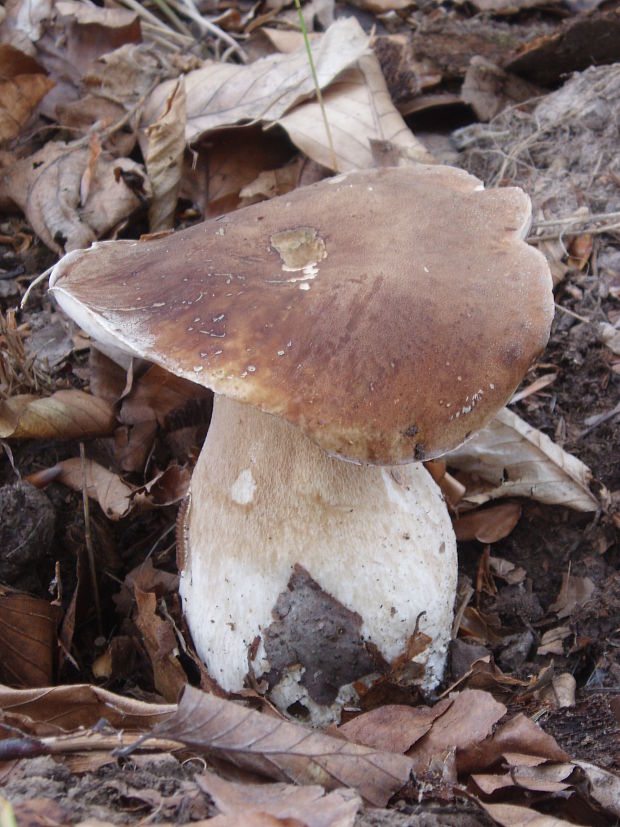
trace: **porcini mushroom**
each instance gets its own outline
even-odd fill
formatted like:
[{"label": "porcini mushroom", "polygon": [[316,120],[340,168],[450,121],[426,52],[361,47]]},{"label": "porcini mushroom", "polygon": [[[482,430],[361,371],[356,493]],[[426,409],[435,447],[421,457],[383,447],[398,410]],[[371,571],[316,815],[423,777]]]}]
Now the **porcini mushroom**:
[{"label": "porcini mushroom", "polygon": [[183,514],[181,592],[185,614],[197,651],[225,690],[240,690],[249,673],[262,680],[282,708],[305,709],[314,723],[336,717],[356,681],[383,669],[406,651],[413,634],[428,644],[412,658],[409,674],[428,688],[441,680],[450,634],[456,579],[455,538],[441,493],[420,462],[440,455],[464,441],[503,406],[547,340],[553,312],[550,274],[544,257],[524,242],[530,219],[530,199],[517,188],[485,190],[480,181],[454,167],[419,166],[348,173],[159,239],[97,243],[90,250],[68,253],[53,270],[50,285],[57,302],[91,335],[215,390],[214,418],[191,481],[189,500]]}]

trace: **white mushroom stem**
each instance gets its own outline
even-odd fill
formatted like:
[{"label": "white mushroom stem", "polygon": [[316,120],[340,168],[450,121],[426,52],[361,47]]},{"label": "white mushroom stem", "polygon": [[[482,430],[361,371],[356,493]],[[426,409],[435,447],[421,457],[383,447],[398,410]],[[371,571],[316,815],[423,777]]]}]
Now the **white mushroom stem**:
[{"label": "white mushroom stem", "polygon": [[[285,592],[295,563],[302,565],[324,590],[362,617],[361,636],[376,645],[387,662],[402,654],[416,626],[433,640],[423,657],[427,658],[424,685],[431,688],[441,679],[449,641],[456,584],[456,545],[451,522],[439,488],[421,464],[392,467],[361,466],[332,458],[284,420],[223,397],[217,397],[210,429],[192,478],[190,506],[185,518],[186,547],[180,587],[186,618],[198,652],[214,678],[228,691],[240,690],[248,671],[248,653],[253,643],[273,621],[272,611],[280,593]],[[255,672],[263,671],[255,660]]]}]

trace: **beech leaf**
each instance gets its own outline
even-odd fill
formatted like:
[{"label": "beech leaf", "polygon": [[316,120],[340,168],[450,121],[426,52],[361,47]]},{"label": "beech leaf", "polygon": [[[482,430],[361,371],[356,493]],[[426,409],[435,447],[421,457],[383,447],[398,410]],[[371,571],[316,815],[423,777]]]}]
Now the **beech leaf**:
[{"label": "beech leaf", "polygon": [[41,398],[30,395],[17,395],[0,402],[0,438],[33,439],[84,439],[96,436],[102,436],[112,433],[117,424],[113,407],[110,403],[79,390],[61,390],[48,397]]},{"label": "beech leaf", "polygon": [[591,472],[580,460],[564,451],[547,436],[529,425],[510,410],[503,408],[494,419],[462,446],[446,455],[447,465],[477,476],[489,484],[477,491],[467,491],[463,501],[478,505],[498,497],[517,496],[528,497],[549,504],[561,505],[580,511],[595,511],[599,505],[597,498],[589,491]]},{"label": "beech leaf", "polygon": [[383,806],[408,780],[413,764],[409,757],[379,751],[317,732],[300,725],[259,713],[233,701],[228,701],[186,686],[175,714],[153,732],[153,736],[169,738],[200,749],[243,768],[252,770],[275,780],[303,784],[319,784],[329,791],[342,786],[355,788],[366,801],[374,806]]}]

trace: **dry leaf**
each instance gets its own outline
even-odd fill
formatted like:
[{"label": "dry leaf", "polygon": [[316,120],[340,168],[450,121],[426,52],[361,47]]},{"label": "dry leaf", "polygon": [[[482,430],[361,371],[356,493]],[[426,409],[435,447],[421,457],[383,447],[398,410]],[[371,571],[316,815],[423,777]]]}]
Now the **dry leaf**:
[{"label": "dry leaf", "polygon": [[[127,158],[115,159],[102,153],[91,166],[91,180],[87,201],[81,203],[81,191],[84,173],[91,162],[91,150],[51,141],[32,156],[16,163],[5,175],[6,192],[25,214],[37,234],[50,249],[59,254],[75,249],[87,247],[136,210],[150,196],[150,187],[142,166]],[[124,180],[132,182],[131,188]]]},{"label": "dry leaf", "polygon": [[452,750],[456,749],[457,764],[460,751],[471,749],[489,735],[495,725],[506,713],[506,707],[494,699],[490,693],[473,689],[467,689],[450,697],[451,703],[443,714],[434,721],[428,734],[412,748],[409,753],[413,759],[416,773],[428,771],[434,759],[441,758]]},{"label": "dry leaf", "polygon": [[20,719],[23,730],[40,737],[61,735],[72,730],[95,727],[101,719],[105,719],[109,725],[117,729],[132,730],[149,730],[176,711],[176,706],[149,703],[118,695],[96,686],[84,685],[69,685],[36,689],[13,689],[0,685],[0,708],[5,716],[10,715]]},{"label": "dry leaf", "polygon": [[522,583],[526,577],[526,571],[521,567],[519,567],[510,561],[501,558],[489,556],[489,566],[493,574],[512,585]]},{"label": "dry leaf", "polygon": [[16,137],[27,122],[43,97],[56,84],[33,58],[4,42],[0,47],[0,142],[8,141]]},{"label": "dry leaf", "polygon": [[511,804],[492,804],[479,801],[480,806],[499,824],[503,827],[575,827],[575,823],[549,815],[540,813],[533,809]]},{"label": "dry leaf", "polygon": [[106,400],[98,399],[80,390],[62,390],[45,399],[29,395],[19,395],[11,397],[0,403],[0,438],[31,439],[84,439],[95,436],[102,436],[112,433],[117,424],[113,407]]},{"label": "dry leaf", "polygon": [[500,726],[492,736],[479,743],[471,745],[456,755],[459,772],[465,774],[487,769],[503,758],[510,763],[523,765],[529,763],[535,765],[548,761],[567,762],[570,758],[557,744],[554,738],[546,733],[534,722],[521,713]]},{"label": "dry leaf", "polygon": [[[371,141],[385,142],[393,146],[398,160],[402,163],[432,162],[432,157],[424,147],[413,135],[392,103],[378,60],[373,54],[361,58],[355,66],[342,73],[330,86],[323,95],[326,114],[332,137],[339,172],[376,166]],[[333,163],[319,104],[313,100],[299,106],[279,119],[278,123],[286,130],[292,140],[308,157],[325,167],[332,168]]]},{"label": "dry leaf", "polygon": [[557,600],[549,606],[549,610],[557,613],[559,618],[569,617],[577,607],[581,607],[590,601],[596,589],[594,582],[589,577],[578,577],[565,573],[563,574],[562,585]]},{"label": "dry leaf", "polygon": [[356,788],[365,801],[375,806],[384,806],[391,796],[407,782],[413,765],[410,759],[397,754],[381,752],[320,733],[296,724],[256,712],[240,704],[210,695],[186,686],[176,714],[153,732],[153,736],[171,738],[196,747],[245,769],[250,769],[275,780],[307,784],[319,783],[330,791],[340,786]]},{"label": "dry leaf", "polygon": [[257,178],[242,188],[239,193],[240,201],[240,206],[247,206],[261,200],[268,199],[289,192],[297,187],[301,165],[301,158],[298,162],[289,164],[278,169],[267,170],[260,173]]},{"label": "dry leaf", "polygon": [[420,706],[415,707],[396,704],[385,704],[356,717],[338,728],[338,732],[349,740],[388,752],[405,753],[430,730],[435,719],[446,711],[453,701],[444,698],[432,707]]},{"label": "dry leaf", "polygon": [[589,791],[591,796],[608,812],[617,818],[620,818],[620,780],[617,775],[607,771],[588,762],[576,760],[573,763],[583,771],[589,784]]},{"label": "dry leaf", "polygon": [[479,119],[483,121],[489,121],[497,114],[508,106],[533,98],[541,94],[541,90],[515,75],[508,74],[498,66],[481,56],[473,56],[467,70],[461,92],[462,100],[471,106]]},{"label": "dry leaf", "polygon": [[135,619],[136,624],[141,633],[152,664],[155,688],[167,701],[174,702],[178,699],[180,692],[187,683],[188,679],[178,659],[178,644],[173,626],[169,620],[163,620],[157,613],[157,602],[156,595],[152,592],[144,592],[137,586],[134,587],[137,606],[137,613]]},{"label": "dry leaf", "polygon": [[24,687],[36,687],[48,685],[53,679],[57,654],[57,627],[60,620],[61,610],[59,606],[51,605],[48,601],[23,593],[10,590],[0,585],[0,679],[15,686]]},{"label": "dry leaf", "polygon": [[[274,122],[300,101],[314,94],[314,82],[311,74],[305,49],[301,48],[290,54],[269,56],[246,66],[227,63],[213,63],[185,75],[187,106],[186,141],[192,144],[208,131],[244,122],[258,121]],[[354,18],[346,18],[334,22],[312,49],[319,85],[323,90],[345,69],[368,50],[368,38]],[[153,123],[161,111],[174,82],[165,82],[154,91],[146,105],[142,119],[143,127]]]},{"label": "dry leaf", "polygon": [[290,142],[282,130],[275,129],[265,133],[259,125],[220,130],[211,134],[195,147],[195,153],[187,156],[181,187],[181,195],[196,204],[205,218],[214,217],[233,210],[240,206],[240,191],[264,171],[282,166],[291,159],[292,150]]},{"label": "dry leaf", "polygon": [[476,540],[486,544],[496,542],[508,536],[516,526],[521,516],[521,506],[517,503],[506,503],[483,509],[479,509],[454,517],[453,524],[457,540],[463,541]]},{"label": "dry leaf", "polygon": [[97,500],[104,513],[110,520],[118,520],[125,516],[131,511],[133,504],[133,495],[136,489],[123,481],[117,475],[95,462],[87,459],[83,461],[79,458],[71,458],[43,471],[36,472],[28,477],[28,481],[39,488],[53,480],[60,482],[75,491],[82,492],[84,473],[87,493],[90,498]]},{"label": "dry leaf", "polygon": [[599,505],[597,499],[590,491],[588,486],[591,476],[589,469],[580,461],[553,443],[549,437],[529,425],[505,407],[496,416],[492,421],[462,446],[446,456],[448,465],[480,478],[490,484],[478,491],[467,491],[463,501],[478,505],[498,497],[513,496],[529,497],[550,504],[558,504],[581,511],[595,511]]},{"label": "dry leaf", "polygon": [[356,814],[361,805],[360,797],[352,790],[336,790],[326,794],[322,787],[314,785],[301,787],[290,784],[279,783],[259,784],[230,782],[208,771],[196,778],[198,786],[210,796],[220,813],[237,817],[237,824],[246,824],[246,817],[262,811],[279,819],[297,819],[308,827],[353,827]]},{"label": "dry leaf", "polygon": [[537,655],[541,656],[546,654],[563,655],[564,653],[563,641],[571,635],[571,629],[567,626],[560,626],[544,633],[541,639],[541,644],[537,650]]},{"label": "dry leaf", "polygon": [[146,130],[146,140],[141,144],[146,167],[152,187],[153,199],[149,208],[149,224],[151,232],[172,228],[180,184],[185,146],[186,100],[183,78],[181,78],[173,88],[165,103],[164,111]]}]

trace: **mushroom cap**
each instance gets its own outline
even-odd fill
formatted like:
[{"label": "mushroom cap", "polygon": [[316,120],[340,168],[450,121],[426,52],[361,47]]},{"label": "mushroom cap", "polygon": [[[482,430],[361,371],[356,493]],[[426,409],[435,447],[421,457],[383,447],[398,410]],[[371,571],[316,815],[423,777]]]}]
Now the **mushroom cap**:
[{"label": "mushroom cap", "polygon": [[348,173],[166,236],[144,240],[95,243],[89,250],[71,252],[55,266],[49,285],[59,304],[91,335],[155,362],[172,372],[290,421],[328,452],[358,462],[394,464],[432,458],[454,448],[482,426],[505,404],[531,363],[547,343],[554,308],[550,272],[544,256],[524,242],[531,211],[529,198],[518,188],[484,190],[481,181],[454,167],[415,166]]}]

